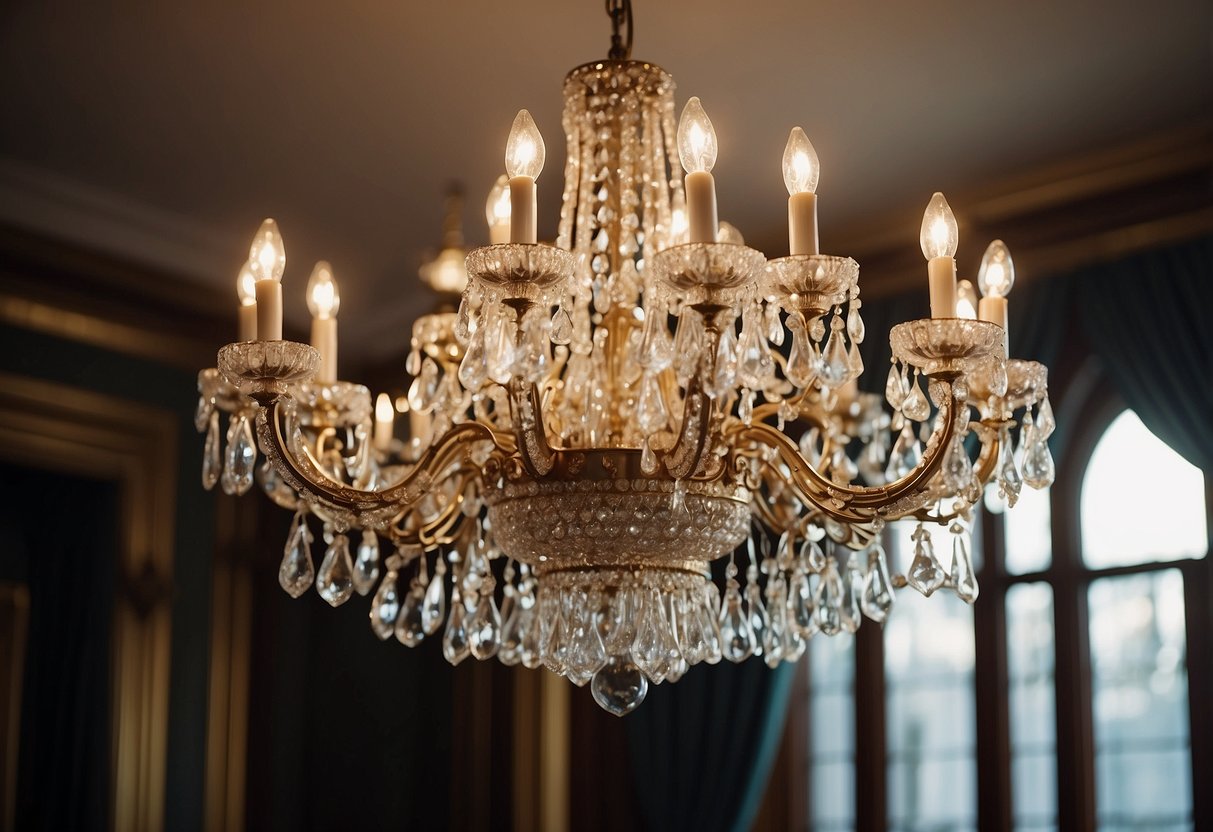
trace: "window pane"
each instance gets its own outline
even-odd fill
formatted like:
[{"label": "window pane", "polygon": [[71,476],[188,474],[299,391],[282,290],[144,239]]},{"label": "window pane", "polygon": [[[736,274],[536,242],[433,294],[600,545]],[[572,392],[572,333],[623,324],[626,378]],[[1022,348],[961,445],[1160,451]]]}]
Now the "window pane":
[{"label": "window pane", "polygon": [[1046,570],[1051,562],[1051,518],[1049,489],[1039,490],[1024,486],[1014,508],[1004,512],[1006,568],[1010,574],[1022,574]]},{"label": "window pane", "polygon": [[[927,600],[908,588],[898,593],[898,601],[885,627],[885,648],[889,825],[893,830],[946,830],[974,828],[976,821],[975,723],[973,681],[974,640],[971,608],[943,588]],[[909,535],[914,525],[897,523],[890,530],[893,561],[904,568],[914,551]],[[950,560],[950,536],[942,529],[932,529],[937,554],[946,565]]]},{"label": "window pane", "polygon": [[1101,828],[1182,828],[1191,822],[1192,787],[1189,742],[1183,583],[1180,571],[1172,569],[1148,574],[1099,579],[1089,589],[1090,635],[1096,755],[1097,814]]},{"label": "window pane", "polygon": [[[1114,420],[1098,443],[1084,475],[1081,499],[1081,525],[1083,556],[1087,566],[1095,568],[1205,555],[1208,541],[1203,473],[1151,434],[1132,411],[1125,411]],[[1153,483],[1165,487],[1166,515],[1141,510],[1143,501],[1162,498],[1151,490]],[[1134,480],[1138,487],[1131,487],[1125,466],[1143,466],[1144,479]]]},{"label": "window pane", "polygon": [[855,723],[853,691],[854,667],[854,637],[848,633],[831,637],[818,635],[809,642],[810,688],[810,806],[811,828],[823,830],[846,830],[855,827],[854,729]]},{"label": "window pane", "polygon": [[1055,826],[1057,812],[1055,694],[1054,674],[1055,656],[1052,589],[1047,583],[1013,585],[1007,592],[1006,604],[1010,724],[1011,734],[1013,818],[1016,829],[1040,829]]}]

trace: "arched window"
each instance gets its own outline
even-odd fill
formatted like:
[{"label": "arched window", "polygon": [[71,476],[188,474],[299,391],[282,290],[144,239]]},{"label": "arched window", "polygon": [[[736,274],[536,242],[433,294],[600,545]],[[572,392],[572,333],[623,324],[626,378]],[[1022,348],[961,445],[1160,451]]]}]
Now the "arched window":
[{"label": "arched window", "polygon": [[[975,530],[974,555],[980,554],[981,597],[973,609],[950,597],[925,600],[905,591],[884,628],[868,621],[843,649],[818,636],[810,644],[809,679],[808,828],[961,830],[979,827],[1024,829],[1187,830],[1213,812],[1213,799],[1197,786],[1213,778],[1213,581],[1213,559],[1209,558],[1210,501],[1204,474],[1166,446],[1104,388],[1068,416],[1081,428],[1072,434],[1055,485],[1044,492],[1025,489],[1015,510],[995,516],[985,511]],[[904,528],[887,531],[890,560],[903,567]],[[821,731],[845,712],[851,725]],[[847,742],[827,748],[829,736],[845,736]],[[843,770],[853,758],[855,774]]]}]

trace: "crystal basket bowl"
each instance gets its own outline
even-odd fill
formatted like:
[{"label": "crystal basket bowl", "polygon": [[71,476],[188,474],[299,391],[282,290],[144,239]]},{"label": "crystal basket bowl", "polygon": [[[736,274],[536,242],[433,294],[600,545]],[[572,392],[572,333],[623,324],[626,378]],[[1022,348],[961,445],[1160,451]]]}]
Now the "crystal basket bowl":
[{"label": "crystal basket bowl", "polygon": [[532,565],[539,574],[591,568],[657,568],[705,574],[708,562],[727,554],[744,541],[750,528],[750,492],[743,487],[719,482],[685,481],[685,492],[677,495],[674,481],[654,478],[539,480],[524,478],[488,487],[485,497],[495,540],[509,557]]}]

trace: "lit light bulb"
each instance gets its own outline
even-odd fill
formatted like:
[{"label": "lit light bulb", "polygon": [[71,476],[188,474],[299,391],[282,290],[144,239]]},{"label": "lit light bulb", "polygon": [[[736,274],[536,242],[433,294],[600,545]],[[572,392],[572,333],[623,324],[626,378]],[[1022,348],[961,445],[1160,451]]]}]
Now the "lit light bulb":
[{"label": "lit light bulb", "polygon": [[717,242],[738,245],[744,245],[744,238],[740,231],[733,224],[726,222],[720,222],[718,227]]},{"label": "lit light bulb", "polygon": [[285,271],[286,259],[284,244],[276,222],[270,217],[263,221],[250,246],[249,265],[255,281],[272,280],[280,282]]},{"label": "lit light bulb", "polygon": [[509,225],[511,214],[510,196],[507,176],[500,175],[489,193],[486,203],[486,220],[490,229],[502,225]]},{"label": "lit light bulb", "polygon": [[954,215],[942,193],[936,192],[932,197],[924,214],[920,235],[920,244],[924,255],[928,261],[940,257],[955,257],[958,245],[958,230]]},{"label": "lit light bulb", "polygon": [[978,299],[976,291],[972,283],[968,280],[960,280],[957,285],[956,318],[975,320],[978,316]]},{"label": "lit light bulb", "polygon": [[315,266],[309,279],[307,290],[307,304],[312,316],[323,320],[335,317],[338,311],[340,303],[340,297],[330,264],[326,261],[318,261]]},{"label": "lit light bulb", "polygon": [[791,132],[783,156],[783,174],[785,185],[790,195],[801,193],[815,193],[818,185],[820,172],[819,160],[815,150],[802,128],[796,126]]},{"label": "lit light bulb", "polygon": [[537,179],[543,168],[545,160],[545,147],[543,139],[529,111],[523,108],[518,113],[513,123],[506,147],[505,162],[507,173],[511,178],[523,176]]},{"label": "lit light bulb", "polygon": [[250,263],[246,262],[242,267],[237,279],[237,291],[238,297],[242,306],[251,306],[256,303],[255,292],[255,278]]},{"label": "lit light bulb", "polygon": [[1001,240],[995,240],[990,243],[985,252],[979,269],[977,279],[982,295],[986,297],[1006,297],[1014,284],[1014,266],[1009,250]]},{"label": "lit light bulb", "polygon": [[375,417],[377,422],[382,423],[389,423],[393,421],[395,410],[391,397],[386,393],[381,393],[377,396],[375,408]]},{"label": "lit light bulb", "polygon": [[716,163],[718,149],[715,131],[698,97],[693,97],[688,100],[681,115],[677,133],[678,148],[681,163],[686,173],[701,172],[710,172]]}]

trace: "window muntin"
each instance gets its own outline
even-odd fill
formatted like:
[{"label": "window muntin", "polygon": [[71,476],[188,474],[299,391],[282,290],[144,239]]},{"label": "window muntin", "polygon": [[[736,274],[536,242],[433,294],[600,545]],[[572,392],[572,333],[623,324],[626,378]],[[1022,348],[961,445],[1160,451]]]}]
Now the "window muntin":
[{"label": "window muntin", "polygon": [[1056,828],[1057,822],[1054,615],[1052,588],[1046,582],[1014,585],[1006,594],[1006,619],[1009,713],[1012,762],[1012,804],[1014,828],[1023,830]]},{"label": "window muntin", "polygon": [[811,725],[809,749],[810,761],[810,826],[816,830],[849,830],[855,827],[855,785],[854,636],[845,633],[830,637],[818,634],[809,643],[810,684],[809,688]]}]

